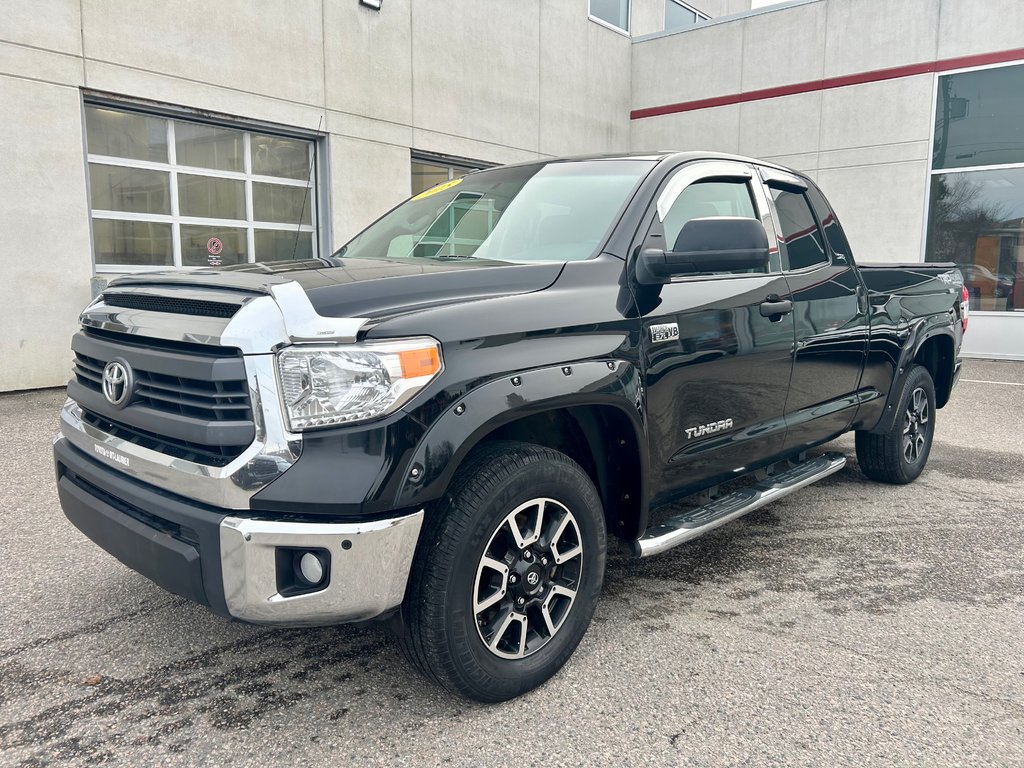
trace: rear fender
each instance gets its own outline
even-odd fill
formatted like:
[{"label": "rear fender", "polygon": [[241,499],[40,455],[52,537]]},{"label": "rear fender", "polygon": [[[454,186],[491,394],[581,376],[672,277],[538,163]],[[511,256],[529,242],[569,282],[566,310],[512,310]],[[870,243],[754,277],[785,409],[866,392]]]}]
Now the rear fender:
[{"label": "rear fender", "polygon": [[[953,342],[955,351],[956,339],[944,316],[933,316],[928,318],[923,318],[911,326],[910,333],[902,349],[895,377],[886,399],[884,409],[876,425],[868,430],[873,433],[886,433],[891,430],[899,415],[898,408],[901,394],[906,380],[919,352],[926,342],[937,337],[946,336]],[[938,391],[944,386],[949,389],[948,385],[941,382],[934,382]]]}]

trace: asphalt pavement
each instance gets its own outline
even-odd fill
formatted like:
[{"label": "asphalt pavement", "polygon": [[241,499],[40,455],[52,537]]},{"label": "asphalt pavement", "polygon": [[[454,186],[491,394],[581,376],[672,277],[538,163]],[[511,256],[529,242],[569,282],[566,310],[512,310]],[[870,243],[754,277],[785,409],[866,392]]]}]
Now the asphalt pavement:
[{"label": "asphalt pavement", "polygon": [[952,403],[939,413],[936,440],[927,471],[912,486],[894,487],[871,483],[858,472],[851,436],[830,445],[852,459],[842,472],[696,541],[645,561],[613,554],[595,621],[568,666],[545,686],[512,702],[488,707],[460,699],[430,684],[407,666],[390,635],[378,627],[278,630],[230,623],[163,591],[106,555],[64,520],[54,490],[50,443],[63,393],[56,390],[0,395],[0,751],[2,766],[118,764],[127,766],[230,765],[564,765],[1024,765],[1024,363],[969,361]]}]

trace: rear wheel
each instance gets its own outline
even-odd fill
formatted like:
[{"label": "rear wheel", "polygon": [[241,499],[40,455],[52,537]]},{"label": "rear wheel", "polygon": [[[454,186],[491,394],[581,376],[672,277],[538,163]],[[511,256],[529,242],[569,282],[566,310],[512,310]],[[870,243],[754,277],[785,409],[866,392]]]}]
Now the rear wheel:
[{"label": "rear wheel", "polygon": [[912,482],[921,474],[927,462],[934,434],[935,418],[935,396],[933,380],[926,368],[914,364],[905,380],[898,407],[898,415],[891,429],[883,434],[856,432],[856,452],[862,472],[871,479],[892,484],[904,484]]},{"label": "rear wheel", "polygon": [[605,559],[605,529],[600,499],[587,473],[567,456],[551,449],[523,443],[503,442],[487,445],[467,461],[447,494],[428,519],[414,565],[403,610],[404,628],[399,642],[408,659],[424,673],[451,690],[480,701],[493,702],[509,699],[536,687],[557,672],[577,647],[591,620],[602,583]]}]

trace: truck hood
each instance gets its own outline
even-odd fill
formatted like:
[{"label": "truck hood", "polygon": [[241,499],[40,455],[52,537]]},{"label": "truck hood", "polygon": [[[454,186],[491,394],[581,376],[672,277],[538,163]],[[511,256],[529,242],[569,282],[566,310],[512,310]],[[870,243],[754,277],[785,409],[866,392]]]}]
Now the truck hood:
[{"label": "truck hood", "polygon": [[160,272],[120,277],[111,285],[173,284],[247,292],[266,293],[274,285],[295,281],[303,288],[317,313],[325,317],[358,317],[381,320],[414,311],[443,305],[543,290],[556,280],[564,265],[560,262],[523,265],[472,259],[431,260],[423,259],[367,259],[359,258],[249,264],[234,268],[202,270],[191,272]]}]

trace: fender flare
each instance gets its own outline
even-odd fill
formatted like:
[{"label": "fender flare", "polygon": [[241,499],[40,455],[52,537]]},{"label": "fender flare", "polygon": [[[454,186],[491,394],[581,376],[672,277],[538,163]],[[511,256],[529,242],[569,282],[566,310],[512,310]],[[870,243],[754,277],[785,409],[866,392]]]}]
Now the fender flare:
[{"label": "fender flare", "polygon": [[924,344],[932,338],[943,336],[949,337],[955,348],[956,340],[951,328],[944,324],[935,324],[932,318],[923,318],[911,327],[906,342],[903,346],[893,383],[886,398],[884,409],[877,423],[868,432],[885,434],[891,430],[898,416],[899,399],[913,363]]},{"label": "fender flare", "polygon": [[[529,416],[549,411],[591,406],[609,406],[623,413],[632,427],[636,444],[640,452],[641,524],[646,524],[647,437],[645,424],[637,407],[642,391],[640,372],[635,365],[621,360],[601,360],[539,368],[492,380],[474,389],[455,401],[432,423],[404,467],[404,478],[395,497],[395,508],[417,506],[440,498],[446,491],[453,477],[466,456],[490,434],[500,427]],[[580,425],[588,440],[593,440],[595,431],[592,426]]]}]

